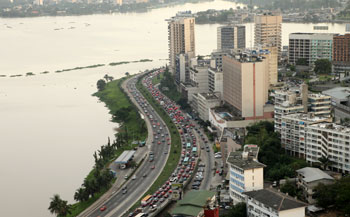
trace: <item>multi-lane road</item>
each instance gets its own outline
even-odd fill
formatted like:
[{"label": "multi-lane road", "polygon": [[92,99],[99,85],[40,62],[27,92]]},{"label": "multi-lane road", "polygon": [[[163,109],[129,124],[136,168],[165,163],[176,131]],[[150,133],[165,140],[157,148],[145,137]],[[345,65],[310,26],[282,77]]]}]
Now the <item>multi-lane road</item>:
[{"label": "multi-lane road", "polygon": [[[125,80],[122,86],[132,101],[138,108],[145,118],[147,123],[148,135],[147,145],[149,152],[145,153],[145,160],[130,178],[100,206],[85,216],[94,217],[101,216],[112,217],[119,217],[123,215],[140,199],[156,180],[166,164],[170,149],[171,140],[169,130],[161,118],[138,90],[135,85],[141,75]],[[193,174],[195,178],[201,177],[200,189],[205,189],[209,190],[211,181],[214,158],[212,150],[207,143],[207,138],[203,135],[203,131],[183,112],[179,109],[181,108],[161,93],[158,88],[152,85],[152,77],[157,75],[161,71],[156,71],[147,75],[142,81],[142,83],[152,95],[157,102],[160,103],[181,133],[182,152],[179,164],[171,176],[163,186],[169,186],[170,181],[176,178],[174,182],[187,183],[193,172],[197,161],[197,154],[192,149],[196,147],[200,153],[200,157],[205,165],[205,171],[197,174]],[[170,194],[169,188],[158,190],[164,194],[153,195],[148,206],[143,208],[143,212],[150,212],[150,207],[157,203],[158,208],[168,201],[163,198],[165,194]],[[153,153],[154,159],[150,162],[150,153]],[[102,212],[99,207],[107,207]],[[118,177],[119,179],[125,177]]]},{"label": "multi-lane road", "polygon": [[[88,216],[94,216],[119,217],[123,215],[149,188],[157,178],[162,170],[167,160],[170,147],[166,138],[170,138],[168,129],[160,117],[141,95],[135,86],[137,79],[137,77],[125,81],[126,89],[130,97],[144,115],[144,118],[153,119],[149,121],[153,125],[147,129],[153,132],[148,134],[154,135],[151,144],[147,144],[154,155],[154,159],[151,163],[149,160],[149,153],[142,164],[134,174],[136,177],[135,181],[130,176],[128,181],[124,183],[123,188],[126,187],[127,191],[126,193],[121,189],[115,192],[107,202],[102,205],[107,207],[107,209],[103,211],[97,209]],[[121,179],[125,177],[117,177]],[[159,141],[161,144],[157,145]]]}]

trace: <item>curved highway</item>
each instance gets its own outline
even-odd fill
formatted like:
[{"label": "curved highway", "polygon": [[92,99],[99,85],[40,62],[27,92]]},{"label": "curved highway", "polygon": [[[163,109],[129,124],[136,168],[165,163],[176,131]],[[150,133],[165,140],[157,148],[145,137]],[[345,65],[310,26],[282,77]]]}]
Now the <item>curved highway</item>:
[{"label": "curved highway", "polygon": [[[166,144],[171,141],[168,129],[160,117],[141,95],[135,86],[138,76],[125,81],[127,87],[126,90],[134,103],[137,102],[136,104],[146,118],[149,118],[151,123],[155,125],[147,129],[152,131],[154,136],[151,144],[146,144],[150,147],[150,151],[154,153],[154,160],[150,163],[148,154],[144,161],[134,174],[136,177],[135,181],[130,176],[128,181],[124,183],[123,188],[126,187],[126,192],[120,189],[113,194],[102,206],[107,206],[106,210],[102,211],[98,208],[93,213],[87,216],[107,216],[105,217],[114,216],[118,217],[121,216],[145,193],[157,178],[165,165],[171,146]],[[168,137],[170,141],[166,141]],[[125,177],[118,177],[119,179]]]}]

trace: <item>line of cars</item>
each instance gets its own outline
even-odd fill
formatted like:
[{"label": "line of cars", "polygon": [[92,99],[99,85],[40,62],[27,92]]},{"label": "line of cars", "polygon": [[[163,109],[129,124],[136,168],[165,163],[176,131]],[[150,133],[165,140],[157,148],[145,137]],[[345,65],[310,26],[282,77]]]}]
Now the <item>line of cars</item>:
[{"label": "line of cars", "polygon": [[[133,212],[129,214],[129,217],[135,216],[141,212],[146,215],[155,211],[171,197],[172,192],[171,185],[177,183],[186,184],[194,171],[196,164],[196,159],[198,156],[197,141],[192,131],[195,126],[190,123],[190,119],[185,116],[184,114],[176,104],[160,92],[157,87],[152,84],[152,78],[162,72],[162,70],[158,70],[145,76],[142,83],[147,89],[153,97],[163,108],[176,126],[179,132],[181,132],[181,141],[182,145],[181,158],[178,165],[170,177],[159,190],[152,195],[147,195],[142,201],[142,205]],[[168,136],[158,132],[154,134],[155,141],[157,139],[162,142],[158,145],[165,144],[170,145],[170,140]],[[162,127],[156,123],[151,125],[153,128]],[[150,152],[149,161],[154,160]]]}]

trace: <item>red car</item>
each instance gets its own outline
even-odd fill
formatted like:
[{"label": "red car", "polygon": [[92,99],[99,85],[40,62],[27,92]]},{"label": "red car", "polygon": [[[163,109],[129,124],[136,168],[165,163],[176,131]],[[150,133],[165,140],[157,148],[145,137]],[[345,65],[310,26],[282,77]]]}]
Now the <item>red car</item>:
[{"label": "red car", "polygon": [[155,165],[153,165],[152,164],[151,169],[155,169]]},{"label": "red car", "polygon": [[100,209],[100,211],[104,211],[108,208],[106,206],[102,206]]}]

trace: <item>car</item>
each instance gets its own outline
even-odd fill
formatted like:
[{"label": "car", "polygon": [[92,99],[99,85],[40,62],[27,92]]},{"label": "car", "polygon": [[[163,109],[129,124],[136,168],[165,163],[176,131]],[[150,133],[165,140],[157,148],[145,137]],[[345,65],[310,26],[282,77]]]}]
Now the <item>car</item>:
[{"label": "car", "polygon": [[153,165],[152,164],[151,169],[155,169],[155,165]]},{"label": "car", "polygon": [[130,176],[126,175],[125,174],[124,179],[128,179],[129,177]]},{"label": "car", "polygon": [[220,155],[215,155],[214,157],[218,159],[218,158],[222,158],[222,156]]},{"label": "car", "polygon": [[106,206],[102,206],[100,209],[100,211],[104,211],[108,208]]},{"label": "car", "polygon": [[127,193],[127,189],[126,189],[122,191],[122,194],[126,194]]},{"label": "car", "polygon": [[225,209],[230,209],[232,207],[229,206],[225,206]]},{"label": "car", "polygon": [[164,154],[168,154],[168,151],[165,151]]},{"label": "car", "polygon": [[147,177],[147,173],[145,173],[144,172],[143,177]]},{"label": "car", "polygon": [[132,180],[135,180],[136,179],[136,175],[135,174],[132,178]]}]

